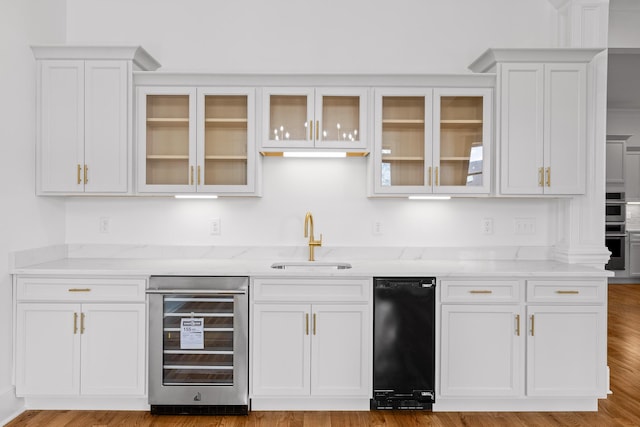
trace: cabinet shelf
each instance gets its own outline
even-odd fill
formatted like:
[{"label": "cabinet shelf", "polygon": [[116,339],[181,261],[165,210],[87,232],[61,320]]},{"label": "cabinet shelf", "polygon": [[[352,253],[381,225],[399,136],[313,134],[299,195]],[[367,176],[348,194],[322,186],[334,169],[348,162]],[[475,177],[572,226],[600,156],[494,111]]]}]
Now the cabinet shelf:
[{"label": "cabinet shelf", "polygon": [[443,161],[469,161],[470,159],[470,157],[461,156],[463,157],[450,156],[452,157],[441,157],[440,160]]},{"label": "cabinet shelf", "polygon": [[209,156],[205,156],[205,160],[247,160],[247,155],[207,155]]},{"label": "cabinet shelf", "polygon": [[206,120],[205,118],[205,123],[210,124],[245,124],[248,122],[247,118],[207,118]]},{"label": "cabinet shelf", "polygon": [[413,124],[411,125],[420,124],[424,124],[424,119],[386,119],[381,122],[384,124],[395,124],[399,125],[406,124]]},{"label": "cabinet shelf", "polygon": [[412,156],[383,156],[382,159],[384,161],[424,161],[424,157]]},{"label": "cabinet shelf", "polygon": [[147,118],[147,124],[153,126],[180,126],[189,124],[189,118]]},{"label": "cabinet shelf", "polygon": [[149,160],[188,160],[190,156],[186,155],[148,155],[145,157]]},{"label": "cabinet shelf", "polygon": [[442,120],[440,121],[441,125],[448,125],[452,126],[461,125],[481,125],[483,124],[483,120],[479,119],[465,119],[463,120]]}]

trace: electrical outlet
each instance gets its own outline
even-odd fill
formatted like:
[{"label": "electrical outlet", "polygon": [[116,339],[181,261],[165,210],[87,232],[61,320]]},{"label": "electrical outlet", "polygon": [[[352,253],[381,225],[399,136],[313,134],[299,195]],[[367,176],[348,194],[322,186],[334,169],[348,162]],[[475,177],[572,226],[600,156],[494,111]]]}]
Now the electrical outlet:
[{"label": "electrical outlet", "polygon": [[372,234],[375,235],[383,235],[384,233],[384,227],[382,221],[378,221],[380,220],[373,222],[372,230]]},{"label": "electrical outlet", "polygon": [[220,235],[221,233],[221,222],[220,218],[212,218],[210,221],[210,234],[213,235]]},{"label": "electrical outlet", "polygon": [[110,221],[109,217],[100,217],[99,220],[99,232],[104,234],[109,233],[110,227]]},{"label": "electrical outlet", "polygon": [[481,230],[482,234],[487,235],[493,234],[493,219],[491,218],[483,218],[481,222]]},{"label": "electrical outlet", "polygon": [[535,218],[514,218],[514,233],[517,235],[531,235],[535,234],[536,230],[536,223]]}]

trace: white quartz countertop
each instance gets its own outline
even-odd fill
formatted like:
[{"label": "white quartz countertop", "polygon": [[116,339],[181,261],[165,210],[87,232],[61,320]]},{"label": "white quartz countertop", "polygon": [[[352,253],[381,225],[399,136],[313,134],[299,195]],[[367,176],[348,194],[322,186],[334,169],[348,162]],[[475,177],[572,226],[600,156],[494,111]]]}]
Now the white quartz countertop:
[{"label": "white quartz countertop", "polygon": [[270,268],[273,262],[301,262],[301,260],[287,260],[205,259],[179,259],[151,258],[147,259],[105,258],[63,258],[61,259],[13,268],[12,274],[39,275],[95,275],[118,276],[149,276],[153,275],[208,276],[303,277],[367,277],[400,276],[471,277],[475,278],[490,277],[581,277],[604,278],[610,276],[611,272],[593,267],[551,261],[533,260],[424,260],[357,260],[341,259],[340,262],[350,263],[353,268],[340,270],[327,268],[305,267],[285,270]]}]

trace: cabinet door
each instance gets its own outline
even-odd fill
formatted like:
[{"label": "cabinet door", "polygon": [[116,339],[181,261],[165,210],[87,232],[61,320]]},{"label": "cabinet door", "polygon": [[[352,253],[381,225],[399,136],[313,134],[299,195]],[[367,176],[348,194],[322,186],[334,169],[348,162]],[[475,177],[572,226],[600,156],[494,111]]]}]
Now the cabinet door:
[{"label": "cabinet door", "polygon": [[84,165],[84,114],[85,110],[84,99],[84,61],[58,60],[39,61],[39,81],[38,120],[39,126],[37,131],[38,147],[38,191],[45,193],[80,193],[84,191],[83,169]]},{"label": "cabinet door", "polygon": [[83,304],[80,322],[81,332],[81,394],[90,395],[142,396],[145,392],[145,362],[146,358],[145,349],[145,330],[146,320],[144,304]]},{"label": "cabinet door", "polygon": [[505,64],[499,65],[500,114],[500,128],[499,142],[501,153],[500,175],[501,179],[500,189],[502,194],[543,194],[543,158],[543,118],[544,106],[543,102],[544,90],[543,86],[544,80],[543,65],[532,63],[526,64]]},{"label": "cabinet door", "polygon": [[520,306],[488,305],[442,305],[441,342],[441,388],[440,392],[442,396],[514,396],[521,395],[523,391],[523,368],[525,323]]},{"label": "cabinet door", "polygon": [[234,193],[246,193],[255,191],[255,109],[254,90],[243,88],[198,88],[198,113],[197,164],[196,179],[198,192]]},{"label": "cabinet door", "polygon": [[274,304],[254,304],[252,327],[252,389],[254,395],[269,396],[307,396],[310,392],[310,306],[297,304],[286,305]]},{"label": "cabinet door", "polygon": [[434,193],[490,193],[491,125],[492,91],[488,89],[435,89],[434,94],[434,134],[433,143]]},{"label": "cabinet door", "polygon": [[19,303],[17,307],[16,346],[16,395],[21,396],[74,396],[80,393],[80,317],[81,308],[79,304]]},{"label": "cabinet door", "polygon": [[370,392],[370,351],[369,340],[370,332],[369,309],[368,305],[313,305],[312,310],[311,394],[315,396],[367,396]]},{"label": "cabinet door", "polygon": [[358,88],[353,89],[343,88],[324,88],[315,90],[315,119],[314,136],[316,148],[355,149],[365,149],[367,145],[367,134],[366,136],[368,107],[367,90]]},{"label": "cabinet door", "polygon": [[624,180],[625,180],[624,186],[626,199],[627,202],[640,202],[640,147],[636,146],[627,146],[625,158]]},{"label": "cabinet door", "polygon": [[616,188],[624,186],[625,178],[625,162],[626,144],[625,140],[607,140],[606,145],[606,184],[609,192],[609,186]]},{"label": "cabinet door", "polygon": [[130,148],[128,120],[129,114],[129,97],[128,66],[127,61],[85,61],[85,130],[84,141],[85,145],[84,168],[84,186],[85,192],[107,193],[126,193],[129,189],[129,152]]},{"label": "cabinet door", "polygon": [[314,105],[314,88],[266,88],[262,90],[263,104],[263,127],[262,146],[268,148],[313,148],[315,136]]},{"label": "cabinet door", "polygon": [[409,194],[430,193],[433,184],[432,171],[432,89],[375,89],[375,139],[373,152],[374,164],[374,192],[380,194]]},{"label": "cabinet door", "polygon": [[604,307],[592,306],[531,306],[527,308],[528,326],[527,357],[527,396],[588,396],[605,397],[607,392],[606,353],[606,313]]},{"label": "cabinet door", "polygon": [[196,192],[196,90],[192,88],[150,87],[139,87],[137,91],[138,161],[138,192],[160,192],[165,193]]},{"label": "cabinet door", "polygon": [[545,64],[545,96],[544,109],[545,113],[544,136],[545,194],[561,195],[566,194],[583,194],[585,190],[586,174],[585,170],[586,158],[586,64]]},{"label": "cabinet door", "polygon": [[634,233],[629,233],[629,272],[630,276],[636,277],[640,276],[640,233]]}]

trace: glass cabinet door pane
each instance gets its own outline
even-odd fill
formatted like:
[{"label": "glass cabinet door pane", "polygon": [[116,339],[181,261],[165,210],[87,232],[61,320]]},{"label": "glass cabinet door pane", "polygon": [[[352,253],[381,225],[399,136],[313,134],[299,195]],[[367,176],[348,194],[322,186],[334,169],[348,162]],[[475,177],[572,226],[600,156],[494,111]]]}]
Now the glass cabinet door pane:
[{"label": "glass cabinet door pane", "polygon": [[316,140],[321,141],[331,141],[352,142],[359,141],[360,137],[360,96],[322,96],[322,123],[318,123],[320,128],[316,136]]},{"label": "glass cabinet door pane", "polygon": [[270,131],[269,140],[273,141],[302,140],[313,139],[309,135],[310,130],[307,120],[309,112],[307,110],[308,100],[306,95],[270,95],[269,107],[270,111]]},{"label": "glass cabinet door pane", "polygon": [[189,95],[148,95],[146,100],[147,104],[146,109],[147,113],[146,122],[146,183],[150,185],[189,185],[189,179],[189,99]]},{"label": "glass cabinet door pane", "polygon": [[382,149],[381,186],[420,186],[425,184],[425,98],[421,96],[385,96],[382,100]]},{"label": "glass cabinet door pane", "polygon": [[244,95],[205,95],[205,107],[204,176],[198,178],[198,185],[202,178],[205,185],[247,185],[248,107],[248,97]]},{"label": "glass cabinet door pane", "polygon": [[[163,384],[202,384],[233,385],[233,375],[234,361],[233,357],[234,305],[234,297],[206,297],[189,295],[164,296],[163,345]],[[194,339],[200,335],[201,339]]]},{"label": "glass cabinet door pane", "polygon": [[442,96],[440,100],[440,162],[439,181],[441,186],[483,186],[483,96]]}]

